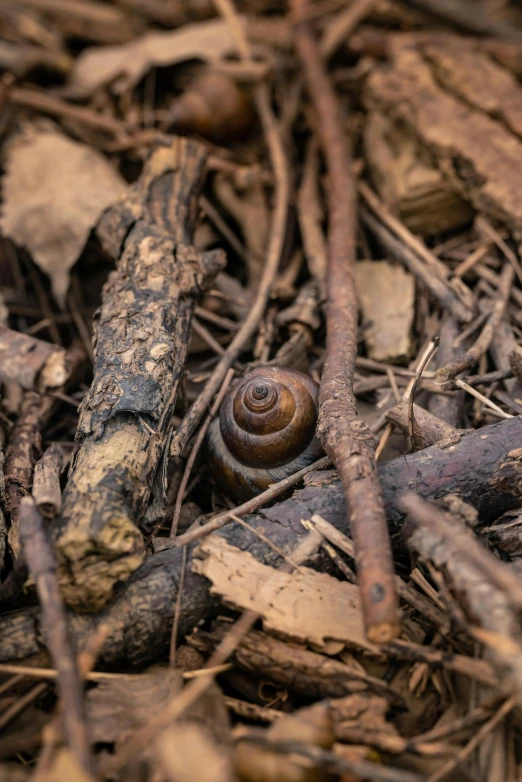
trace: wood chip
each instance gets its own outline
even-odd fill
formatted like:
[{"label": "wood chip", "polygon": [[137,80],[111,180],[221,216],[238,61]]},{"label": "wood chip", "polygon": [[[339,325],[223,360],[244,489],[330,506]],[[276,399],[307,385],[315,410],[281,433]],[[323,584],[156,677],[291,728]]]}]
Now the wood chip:
[{"label": "wood chip", "polygon": [[[250,609],[262,614],[264,629],[291,639],[323,647],[328,640],[336,640],[358,649],[377,652],[376,647],[366,641],[363,625],[357,586],[337,580],[331,576],[303,566],[289,574],[278,571],[257,561],[251,554],[228,544],[224,539],[217,536],[211,536],[203,540],[196,551],[192,569],[212,581],[211,592],[220,596],[225,603],[239,609]],[[269,578],[273,586],[272,590],[266,587]]]}]

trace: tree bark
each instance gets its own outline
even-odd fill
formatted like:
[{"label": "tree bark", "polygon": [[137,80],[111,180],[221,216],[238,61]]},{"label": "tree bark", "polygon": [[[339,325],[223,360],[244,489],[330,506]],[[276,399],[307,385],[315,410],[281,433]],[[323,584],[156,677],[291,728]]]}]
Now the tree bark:
[{"label": "tree bark", "polygon": [[104,214],[96,230],[103,245],[119,262],[104,288],[101,307],[94,325],[95,365],[92,385],[81,405],[77,439],[82,443],[63,497],[63,513],[52,529],[60,567],[60,584],[65,601],[77,610],[92,611],[100,609],[109,599],[116,582],[127,580],[145,558],[145,544],[138,523],[149,530],[163,514],[165,503],[166,462],[177,390],[187,355],[193,310],[197,298],[225,262],[221,250],[200,254],[191,245],[198,196],[204,172],[207,152],[198,142],[174,137],[170,144],[156,147],[131,193]]}]

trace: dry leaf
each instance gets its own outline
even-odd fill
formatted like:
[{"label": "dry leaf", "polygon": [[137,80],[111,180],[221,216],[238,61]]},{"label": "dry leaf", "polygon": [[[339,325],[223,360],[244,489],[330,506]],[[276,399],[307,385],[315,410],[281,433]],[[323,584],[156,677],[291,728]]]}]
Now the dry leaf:
[{"label": "dry leaf", "polygon": [[215,782],[235,782],[236,778],[232,770],[230,752],[222,745],[218,745],[208,731],[200,725],[193,723],[178,724],[161,733],[155,743],[154,756],[167,778],[173,782],[192,782],[206,779]]},{"label": "dry leaf", "polygon": [[210,536],[201,542],[195,553],[192,569],[212,582],[211,593],[220,595],[224,603],[240,609],[251,609],[262,615],[264,629],[292,639],[323,647],[328,640],[336,640],[359,649],[376,651],[376,647],[367,642],[364,631],[357,586],[336,579],[329,575],[304,567],[289,574],[274,569],[259,562],[249,553],[232,546],[219,536]]},{"label": "dry leaf", "polygon": [[78,93],[89,94],[101,86],[111,83],[113,91],[120,93],[133,87],[152,66],[165,67],[184,61],[195,59],[210,63],[218,61],[235,50],[229,28],[225,21],[219,19],[195,24],[187,24],[173,31],[149,33],[126,44],[114,46],[92,47],[85,51],[77,58],[71,79],[71,85]]},{"label": "dry leaf", "polygon": [[365,326],[364,335],[369,357],[378,361],[401,361],[410,356],[412,349],[411,335],[415,308],[415,284],[413,276],[401,267],[384,261],[361,261],[356,264],[356,284]]},{"label": "dry leaf", "polygon": [[69,270],[80,256],[90,232],[105,208],[119,198],[126,189],[126,184],[119,174],[102,155],[90,147],[72,140],[50,128],[41,129],[30,127],[8,145],[6,171],[3,180],[3,211],[1,223],[4,234],[28,249],[34,260],[50,277],[55,298],[63,305],[69,282]]},{"label": "dry leaf", "polygon": [[65,748],[61,748],[56,754],[54,758],[51,767],[45,772],[45,782],[63,782],[67,779],[67,782],[94,782],[93,777],[84,770],[83,770],[69,750]]},{"label": "dry leaf", "polygon": [[[179,671],[174,669],[156,668],[148,672],[132,677],[102,681],[96,688],[89,691],[87,695],[87,708],[92,738],[96,742],[113,743],[123,741],[139,728],[150,720],[151,714],[157,714],[182,689],[183,680]],[[228,713],[218,686],[213,683],[199,700],[185,712],[185,720],[196,721],[205,726],[222,742],[227,741],[229,726]]]}]

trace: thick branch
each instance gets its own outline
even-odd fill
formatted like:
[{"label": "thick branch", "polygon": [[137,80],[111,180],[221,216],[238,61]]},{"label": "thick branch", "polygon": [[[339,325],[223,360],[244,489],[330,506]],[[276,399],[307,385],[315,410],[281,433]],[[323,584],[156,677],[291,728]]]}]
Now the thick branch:
[{"label": "thick branch", "polygon": [[81,406],[77,438],[82,444],[64,494],[62,518],[54,525],[53,534],[61,568],[61,585],[65,601],[79,610],[98,610],[109,598],[115,583],[127,579],[144,559],[144,545],[138,522],[150,529],[164,511],[166,459],[177,389],[186,359],[193,309],[197,298],[223,264],[222,252],[198,254],[191,244],[196,205],[206,161],[206,149],[192,140],[174,138],[169,145],[156,147],[130,194],[104,214],[96,230],[106,249],[120,261],[103,289],[102,303],[94,328],[95,362],[93,383]]},{"label": "thick branch", "polygon": [[[522,499],[522,419],[514,418],[472,432],[446,447],[433,446],[423,451],[379,465],[379,474],[392,538],[399,544],[403,515],[398,503],[401,496],[411,490],[430,500],[454,492],[476,507],[482,521],[489,523],[506,511],[519,506]],[[101,661],[111,665],[142,665],[165,655],[169,649],[173,612],[172,608],[178,590],[183,552],[178,548],[169,548],[149,558],[135,574],[111,605],[96,615],[71,615],[71,626],[80,647],[100,622],[109,626],[109,635],[101,654]],[[317,474],[316,481],[286,501],[247,517],[247,521],[287,554],[306,533],[301,521],[318,513],[348,535],[349,527],[342,488],[334,472]],[[0,624],[0,663],[21,658],[38,652],[40,635],[38,611],[29,610],[4,615]],[[183,636],[202,620],[219,611],[219,603],[210,595],[208,581],[190,570],[191,546],[180,607],[179,634]],[[240,524],[234,523],[216,533],[225,536],[230,543],[251,552],[259,561],[275,566],[282,562],[275,552]],[[329,558],[319,558],[315,564],[322,569],[333,568]]]}]

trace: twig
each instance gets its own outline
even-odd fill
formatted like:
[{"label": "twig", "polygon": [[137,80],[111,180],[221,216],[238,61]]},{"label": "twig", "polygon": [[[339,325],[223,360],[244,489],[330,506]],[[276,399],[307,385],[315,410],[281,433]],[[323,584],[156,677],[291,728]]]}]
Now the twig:
[{"label": "twig", "polygon": [[[5,482],[6,506],[9,513],[10,525],[8,539],[11,553],[16,565],[20,552],[19,529],[19,512],[21,499],[29,493],[33,477],[34,465],[41,452],[41,432],[53,407],[53,400],[48,396],[42,396],[32,392],[26,392],[23,398],[18,419],[12,431],[6,453],[5,468]],[[4,583],[6,587],[6,594],[1,594],[4,599],[8,597],[12,590],[16,591],[20,579],[26,579],[20,572],[20,578],[15,567]],[[25,570],[24,565],[20,563],[21,571]]]},{"label": "twig", "polygon": [[482,402],[493,411],[497,413],[501,418],[508,419],[512,418],[515,416],[504,411],[491,400],[464,381],[457,377],[454,382],[459,387]]},{"label": "twig", "polygon": [[53,524],[53,536],[60,566],[60,585],[67,604],[83,610],[98,610],[109,600],[115,584],[128,579],[146,555],[141,530],[149,534],[166,510],[166,466],[176,399],[188,351],[194,303],[224,265],[226,259],[222,250],[197,251],[192,245],[198,195],[204,178],[207,149],[202,145],[188,138],[171,137],[170,143],[156,147],[130,190],[100,218],[95,230],[103,246],[117,262],[116,269],[104,287],[99,315],[94,325],[95,365],[92,383],[82,401],[77,432],[80,447],[63,495],[63,513]]},{"label": "twig", "polygon": [[89,126],[95,129],[110,133],[122,141],[127,141],[127,133],[124,123],[117,119],[97,113],[86,107],[76,106],[48,93],[34,89],[18,87],[9,91],[9,98],[12,103],[30,108],[36,111],[72,120]]},{"label": "twig", "polygon": [[522,609],[522,586],[517,576],[508,566],[491,555],[472,535],[471,531],[467,529],[448,522],[444,513],[431,503],[426,502],[416,495],[412,494],[403,496],[401,503],[402,508],[424,527],[432,531],[443,539],[450,538],[452,549],[468,560],[498,588],[504,591],[509,599],[518,609]]},{"label": "twig", "polygon": [[522,270],[520,261],[498,232],[489,222],[484,215],[479,215],[476,219],[475,226],[478,231],[486,234],[504,255],[513,268],[516,275],[520,283],[522,283]]},{"label": "twig", "polygon": [[452,276],[461,278],[475,266],[479,262],[485,257],[490,250],[490,244],[488,243],[480,246],[473,252],[453,270]]},{"label": "twig", "polygon": [[475,342],[461,358],[437,370],[435,378],[438,382],[444,382],[473,367],[488,348],[503,319],[510,296],[511,288],[514,280],[515,272],[511,265],[506,264],[501,272],[497,298],[495,302],[491,313],[484,327]]},{"label": "twig", "polygon": [[377,782],[424,782],[424,778],[413,772],[387,767],[365,760],[351,760],[334,753],[309,744],[303,744],[296,741],[284,741],[274,742],[264,735],[250,732],[243,736],[239,736],[237,740],[246,740],[250,742],[259,744],[271,751],[286,755],[299,756],[307,760],[306,768],[309,768],[309,762],[312,761],[313,766],[336,775],[353,775],[359,779]]},{"label": "twig", "polygon": [[263,505],[275,499],[297,483],[310,472],[325,469],[332,465],[329,457],[323,457],[314,463],[273,485],[263,492],[255,497],[230,510],[220,512],[213,517],[203,526],[190,530],[176,538],[176,546],[182,546],[187,545],[225,526],[232,518],[232,513],[241,516],[254,512]]},{"label": "twig", "polygon": [[217,355],[221,356],[224,354],[225,350],[222,345],[218,342],[209,330],[194,318],[192,324],[193,331],[205,342],[210,349],[214,351]]},{"label": "twig", "polygon": [[326,284],[326,248],[322,225],[323,216],[320,201],[318,181],[318,151],[316,141],[314,137],[308,143],[303,164],[301,183],[297,195],[297,203],[299,222],[303,249],[309,271],[317,284],[321,299],[326,298],[325,288]]},{"label": "twig", "polygon": [[225,695],[224,700],[227,708],[237,715],[246,720],[251,721],[257,720],[263,722],[271,723],[284,716],[284,712],[278,711],[275,709],[261,706],[255,703],[245,701]]},{"label": "twig", "polygon": [[43,625],[45,629],[48,647],[58,674],[58,685],[63,711],[63,726],[64,734],[71,750],[81,767],[89,772],[92,764],[88,736],[81,681],[76,658],[69,633],[63,601],[58,586],[54,554],[46,535],[43,519],[31,497],[23,497],[20,504],[20,534],[26,561],[31,575],[35,582],[41,606]]},{"label": "twig", "polygon": [[169,653],[169,665],[174,668],[176,661],[176,643],[178,632],[181,613],[182,598],[184,586],[187,560],[187,546],[183,550],[181,567],[178,587],[175,606],[173,623],[171,633],[171,637]]},{"label": "twig", "polygon": [[408,0],[409,5],[416,7],[468,32],[489,37],[495,37],[520,43],[522,39],[522,35],[519,28],[515,25],[494,19],[488,5],[477,7],[475,3],[470,0],[427,0]]},{"label": "twig", "polygon": [[181,509],[184,496],[193,466],[200,448],[211,422],[219,410],[224,397],[234,375],[234,369],[229,369],[221,388],[213,404],[209,414],[206,420],[203,424],[196,438],[189,457],[179,486],[174,509],[170,535],[171,539],[176,537]]},{"label": "twig", "polygon": [[466,745],[459,750],[454,758],[450,759],[444,766],[434,773],[428,778],[428,782],[439,782],[446,777],[452,772],[478,747],[485,738],[509,713],[516,706],[516,701],[512,698],[508,698],[492,717],[482,726]]},{"label": "twig", "polygon": [[347,8],[339,13],[329,24],[326,28],[320,43],[320,50],[323,57],[327,59],[333,55],[337,49],[351,34],[357,26],[372,10],[376,4],[376,0],[355,0],[355,2],[351,2]]},{"label": "twig", "polygon": [[321,382],[318,433],[324,448],[338,469],[350,514],[350,521],[357,552],[357,565],[363,614],[368,637],[372,642],[386,641],[396,636],[400,628],[400,615],[395,587],[393,563],[386,519],[373,451],[373,438],[368,427],[358,418],[353,386],[357,348],[358,307],[355,286],[355,188],[351,168],[351,158],[338,103],[308,22],[301,20],[307,12],[307,0],[291,0],[295,26],[295,42],[309,92],[316,111],[318,132],[328,172],[329,223],[327,247],[328,268],[327,345],[324,369]]},{"label": "twig", "polygon": [[394,658],[406,661],[416,661],[438,666],[465,676],[489,687],[501,689],[501,681],[488,661],[454,653],[447,649],[442,650],[432,646],[422,645],[396,639],[383,647],[382,651]]},{"label": "twig", "polygon": [[[266,139],[275,181],[275,200],[264,266],[258,289],[247,316],[216,366],[204,389],[187,413],[172,439],[170,453],[172,458],[179,458],[227,373],[259,326],[269,298],[270,290],[275,280],[283,248],[286,231],[288,207],[290,192],[290,178],[286,154],[277,123],[270,104],[270,93],[267,84],[261,83],[254,89],[254,100]],[[243,60],[251,60],[251,50],[230,0],[215,0],[216,7],[228,22],[237,48]]]},{"label": "twig", "polygon": [[28,692],[18,699],[0,715],[0,731],[2,730],[26,708],[31,703],[46,691],[48,684],[46,683],[40,683],[31,688]]},{"label": "twig", "polygon": [[418,742],[423,743],[428,743],[432,741],[438,741],[445,738],[453,736],[459,732],[484,721],[489,717],[491,711],[499,707],[503,700],[502,696],[495,695],[470,711],[466,714],[453,720],[449,723],[438,725],[427,731],[409,739],[410,743],[414,745]]},{"label": "twig", "polygon": [[472,319],[473,315],[472,311],[462,303],[447,283],[447,281],[436,273],[435,268],[431,267],[400,239],[384,224],[379,221],[369,210],[361,209],[361,220],[378,238],[386,250],[395,258],[405,265],[412,274],[421,282],[449,313],[459,321],[467,323]]},{"label": "twig", "polygon": [[[285,562],[292,568],[300,572],[301,571],[300,566],[295,563],[290,556],[289,556],[278,546],[266,536],[264,534],[235,514],[231,512],[231,518],[241,526],[264,543],[270,548]],[[313,525],[307,528],[305,520],[302,521],[302,523],[308,531],[313,530]]]},{"label": "twig", "polygon": [[425,446],[425,442],[421,429],[417,423],[414,412],[414,398],[423,373],[437,349],[439,344],[439,339],[437,336],[427,347],[425,353],[421,360],[411,387],[408,399],[408,411],[409,433],[411,440],[414,451],[422,450]]},{"label": "twig", "polygon": [[[49,668],[43,668],[25,665],[7,664],[2,663],[0,666],[0,674],[14,674],[18,676],[39,679],[57,680],[59,674],[55,669]],[[140,674],[111,673],[111,672],[92,671],[85,674],[84,678],[89,681],[97,682],[107,680],[136,679]]]},{"label": "twig", "polygon": [[387,423],[384,429],[378,444],[375,451],[375,461],[379,462],[381,457],[392,434],[395,426],[391,423]]},{"label": "twig", "polygon": [[[416,423],[422,435],[425,446],[433,445],[443,438],[455,436],[459,433],[458,429],[444,421],[418,405],[414,404],[413,407]],[[386,411],[385,418],[405,432],[409,434],[409,418],[407,406],[406,402],[402,402]]]},{"label": "twig", "polygon": [[[402,599],[431,621],[437,627],[442,627],[447,624],[446,615],[429,600],[407,584],[398,576],[396,576],[397,591]],[[338,548],[351,558],[355,560],[355,550],[352,542],[348,537],[318,514],[314,514],[310,522],[319,533],[334,546]]]},{"label": "twig", "polygon": [[[37,768],[34,778],[34,782],[45,779],[51,767],[55,750],[63,741],[63,734],[61,728],[61,715],[58,711],[47,725],[42,736],[42,749],[39,756]],[[92,670],[101,649],[108,636],[109,630],[108,625],[100,624],[88,639],[85,647],[78,655],[78,668],[83,681]]]}]

